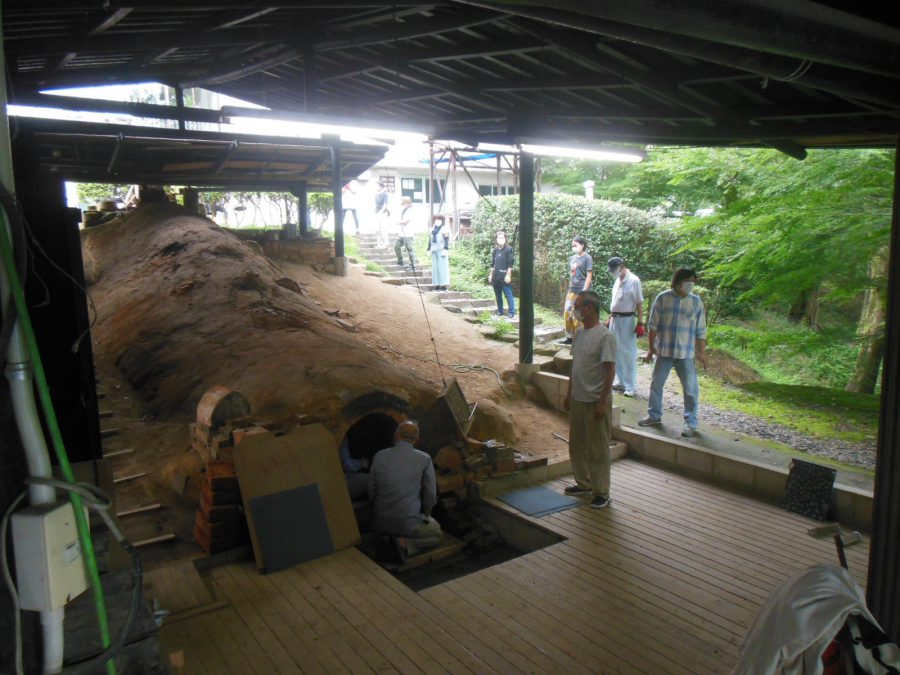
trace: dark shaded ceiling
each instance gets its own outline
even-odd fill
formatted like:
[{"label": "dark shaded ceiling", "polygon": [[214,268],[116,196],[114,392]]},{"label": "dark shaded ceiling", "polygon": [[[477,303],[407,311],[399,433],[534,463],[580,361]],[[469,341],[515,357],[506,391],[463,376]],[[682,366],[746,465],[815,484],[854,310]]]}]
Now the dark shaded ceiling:
[{"label": "dark shaded ceiling", "polygon": [[811,2],[801,0],[559,0],[552,3],[483,1],[382,3],[361,1],[251,3],[239,0],[92,2],[81,0],[3,0],[3,25],[12,100],[47,88],[154,81],[182,87],[200,86],[275,109],[431,126],[436,137],[466,141],[512,142],[528,138],[666,144],[771,146],[799,155],[805,147],[893,145],[900,123],[900,27],[894,2]]}]

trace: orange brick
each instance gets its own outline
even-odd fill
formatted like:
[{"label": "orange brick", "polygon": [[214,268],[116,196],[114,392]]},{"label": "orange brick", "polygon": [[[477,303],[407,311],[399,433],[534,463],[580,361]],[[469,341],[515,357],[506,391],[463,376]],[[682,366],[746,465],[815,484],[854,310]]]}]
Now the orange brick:
[{"label": "orange brick", "polygon": [[213,492],[224,492],[239,491],[239,485],[235,466],[233,462],[219,460],[207,462],[206,467],[206,481],[210,486]]}]

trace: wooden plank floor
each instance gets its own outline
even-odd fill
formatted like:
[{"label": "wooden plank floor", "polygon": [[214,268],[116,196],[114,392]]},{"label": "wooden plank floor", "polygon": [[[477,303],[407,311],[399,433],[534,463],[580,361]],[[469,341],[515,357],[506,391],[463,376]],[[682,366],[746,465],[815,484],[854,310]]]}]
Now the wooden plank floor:
[{"label": "wooden plank floor", "polygon": [[[816,563],[837,563],[831,539],[814,539],[805,533],[815,522],[752,499],[629,460],[613,464],[611,507],[599,511],[581,506],[532,521],[567,538],[561,543],[415,594],[354,548],[272,575],[258,575],[252,561],[219,567],[206,573],[218,601],[171,615],[162,630],[164,652],[184,652],[186,673],[583,673],[715,674],[731,671],[742,638],[762,603],[781,580]],[[850,572],[863,585],[867,569],[869,543],[867,539],[847,549]],[[568,480],[549,484],[561,490]]]}]

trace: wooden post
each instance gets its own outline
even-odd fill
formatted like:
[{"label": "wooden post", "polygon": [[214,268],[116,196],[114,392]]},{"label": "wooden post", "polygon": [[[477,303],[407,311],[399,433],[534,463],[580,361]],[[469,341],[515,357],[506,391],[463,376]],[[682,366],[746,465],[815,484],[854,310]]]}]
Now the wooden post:
[{"label": "wooden post", "polygon": [[534,317],[533,292],[534,260],[534,155],[523,152],[519,155],[520,182],[519,209],[519,277],[520,283],[519,318],[519,362],[523,364],[533,363]]},{"label": "wooden post", "polygon": [[895,166],[886,328],[876,465],[872,531],[867,586],[867,604],[887,635],[896,643],[900,637],[900,568],[897,563],[900,558],[900,541],[896,536],[900,526],[900,493],[896,488],[900,479],[900,422],[896,413],[900,404],[900,292],[900,271],[897,257],[900,251],[900,144],[895,145]]},{"label": "wooden post", "polygon": [[291,192],[298,200],[298,215],[299,235],[302,237],[307,235],[309,230],[308,187],[307,181],[300,181],[293,187]]},{"label": "wooden post", "polygon": [[182,87],[175,86],[176,104],[179,113],[178,122],[178,126],[179,130],[184,130],[186,129],[184,114],[185,105],[184,98],[184,92]]},{"label": "wooden post", "polygon": [[346,271],[345,266],[344,231],[343,226],[344,215],[343,211],[342,196],[343,181],[341,163],[341,150],[339,145],[336,141],[331,147],[332,169],[332,184],[334,215],[334,257],[335,275],[344,276]]}]

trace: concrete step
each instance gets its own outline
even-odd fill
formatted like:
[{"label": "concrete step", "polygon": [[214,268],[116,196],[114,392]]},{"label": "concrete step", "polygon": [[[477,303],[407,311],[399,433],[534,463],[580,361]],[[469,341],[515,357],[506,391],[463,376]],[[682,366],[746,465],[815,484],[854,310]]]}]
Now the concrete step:
[{"label": "concrete step", "polygon": [[457,300],[467,298],[471,298],[471,294],[467,292],[457,291],[447,290],[449,291],[436,291],[435,296],[439,298],[441,301],[446,300]]},{"label": "concrete step", "polygon": [[441,305],[445,307],[456,307],[460,309],[479,308],[487,308],[496,306],[492,300],[477,300],[470,297],[468,298],[441,299]]}]

